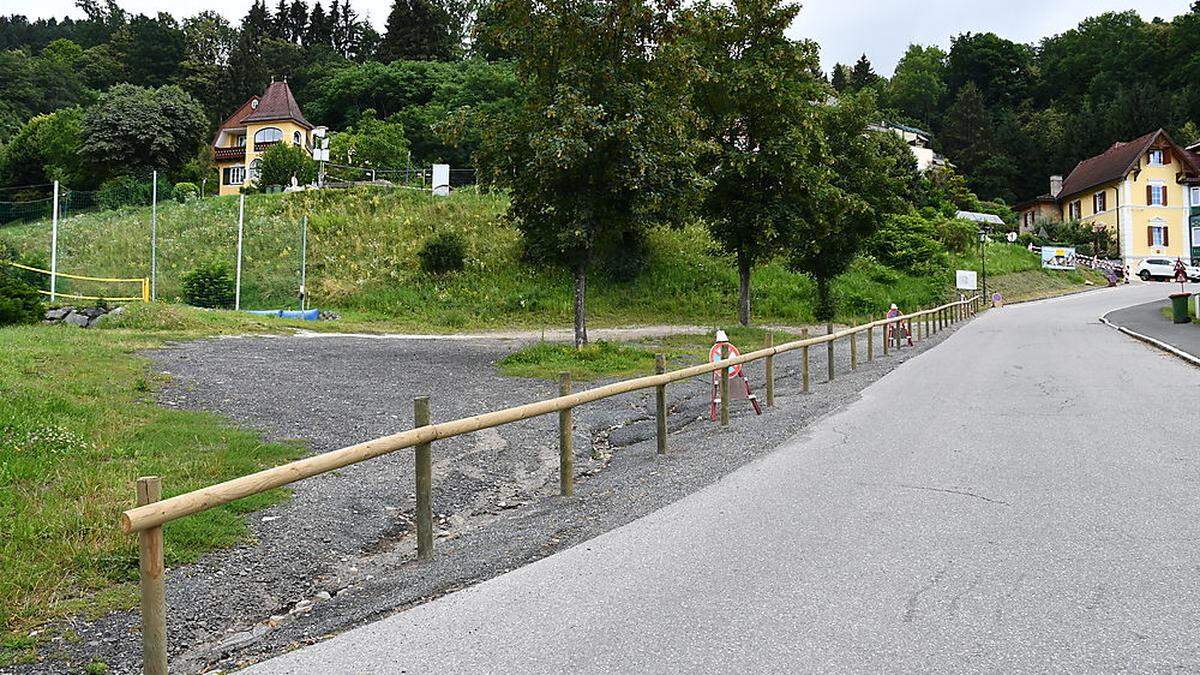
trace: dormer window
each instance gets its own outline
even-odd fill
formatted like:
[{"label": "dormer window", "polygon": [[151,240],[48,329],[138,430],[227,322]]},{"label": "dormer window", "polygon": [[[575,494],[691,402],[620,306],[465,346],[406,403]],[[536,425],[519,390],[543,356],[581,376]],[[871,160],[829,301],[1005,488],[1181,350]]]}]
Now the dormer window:
[{"label": "dormer window", "polygon": [[1160,149],[1151,149],[1148,154],[1148,163],[1152,166],[1162,166],[1165,164],[1164,157],[1164,151]]}]

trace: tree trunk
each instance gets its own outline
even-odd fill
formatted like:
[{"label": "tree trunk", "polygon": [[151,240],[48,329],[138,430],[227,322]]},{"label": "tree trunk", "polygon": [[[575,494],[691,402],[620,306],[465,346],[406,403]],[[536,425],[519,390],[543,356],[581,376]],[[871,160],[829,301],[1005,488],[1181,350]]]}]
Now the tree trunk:
[{"label": "tree trunk", "polygon": [[586,260],[581,260],[576,263],[574,275],[574,332],[576,349],[588,343],[586,324],[586,306],[585,302],[586,288],[587,266]]},{"label": "tree trunk", "polygon": [[818,320],[829,322],[833,319],[835,313],[833,303],[830,280],[824,277],[816,277],[817,297],[817,305],[814,312],[815,316]]},{"label": "tree trunk", "polygon": [[750,326],[751,305],[750,298],[750,282],[751,265],[749,256],[739,252],[737,257],[739,276],[739,283],[738,320],[742,326]]}]

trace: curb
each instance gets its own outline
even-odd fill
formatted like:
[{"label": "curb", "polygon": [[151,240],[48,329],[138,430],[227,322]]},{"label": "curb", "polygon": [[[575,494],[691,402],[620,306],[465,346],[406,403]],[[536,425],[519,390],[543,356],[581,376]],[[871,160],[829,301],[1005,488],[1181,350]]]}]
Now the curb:
[{"label": "curb", "polygon": [[1194,366],[1200,367],[1200,358],[1185,351],[1179,349],[1169,344],[1113,323],[1107,319],[1107,314],[1098,318],[1102,323],[1117,330],[1135,339],[1139,340],[1177,357]]}]

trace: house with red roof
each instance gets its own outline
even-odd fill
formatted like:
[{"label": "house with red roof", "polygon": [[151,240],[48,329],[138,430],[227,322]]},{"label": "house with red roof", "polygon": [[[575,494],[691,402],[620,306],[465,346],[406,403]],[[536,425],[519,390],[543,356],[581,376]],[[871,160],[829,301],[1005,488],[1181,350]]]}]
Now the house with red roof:
[{"label": "house with red roof", "polygon": [[1116,237],[1122,259],[1132,269],[1142,260],[1153,255],[1195,261],[1200,260],[1200,157],[1195,152],[1200,146],[1181,147],[1164,130],[1160,129],[1133,140],[1115,143],[1103,153],[1079,162],[1064,180],[1060,175],[1050,177],[1050,192],[1016,205],[1022,233],[1036,231],[1044,224],[1076,221],[1111,231]]},{"label": "house with red roof", "polygon": [[221,124],[213,140],[214,159],[219,175],[219,195],[237,194],[243,186],[256,180],[262,154],[271,146],[280,143],[290,143],[311,152],[314,146],[314,139],[324,136],[325,128],[316,127],[306,120],[285,79],[272,82],[261,96],[252,96]]}]

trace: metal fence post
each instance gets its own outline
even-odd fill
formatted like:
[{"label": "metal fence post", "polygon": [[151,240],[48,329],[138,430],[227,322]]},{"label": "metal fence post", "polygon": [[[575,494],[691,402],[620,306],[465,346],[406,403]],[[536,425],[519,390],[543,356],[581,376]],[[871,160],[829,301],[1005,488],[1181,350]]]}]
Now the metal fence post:
[{"label": "metal fence post", "polygon": [[[572,440],[572,408],[567,408],[559,411],[560,478],[560,496],[573,496],[574,478]],[[564,371],[560,373],[560,383],[559,392],[560,396],[570,395],[572,390],[572,381],[570,372]]]},{"label": "metal fence post", "polygon": [[[828,381],[833,382],[835,373],[834,370],[834,348],[833,339],[831,339],[826,342],[827,348],[827,367]],[[827,335],[831,335],[833,332],[832,322],[827,322]]]},{"label": "metal fence post", "polygon": [[[417,537],[417,556],[419,560],[431,560],[433,556],[432,505],[431,495],[432,477],[431,443],[423,443],[415,446],[416,519]],[[414,399],[414,428],[430,425],[430,409],[428,397],[419,397]]]},{"label": "metal fence post", "polygon": [[[773,366],[774,354],[768,354],[765,359],[765,380],[766,402],[767,406],[774,406],[774,377]],[[769,331],[766,336],[766,342],[765,346],[772,349],[774,345],[773,333]]]},{"label": "metal fence post", "polygon": [[[656,411],[657,433],[657,454],[667,454],[667,423],[666,400],[666,387],[663,383],[656,387]],[[657,354],[655,358],[655,374],[665,374],[665,355]]]},{"label": "metal fence post", "polygon": [[[802,391],[807,394],[810,390],[810,349],[808,345],[802,346]],[[809,330],[805,327],[801,332],[802,340],[809,340]]]},{"label": "metal fence post", "polygon": [[[729,423],[729,367],[722,367],[720,370],[720,424],[726,427]],[[728,343],[723,343],[721,350],[721,360],[723,362],[729,358],[729,347]]]},{"label": "metal fence post", "polygon": [[[167,663],[167,647],[163,540],[162,527],[158,526],[139,531],[139,562],[140,602],[142,621],[143,670],[146,675],[164,675],[168,672]],[[161,477],[149,476],[137,479],[137,506],[143,506],[161,500]]]}]

